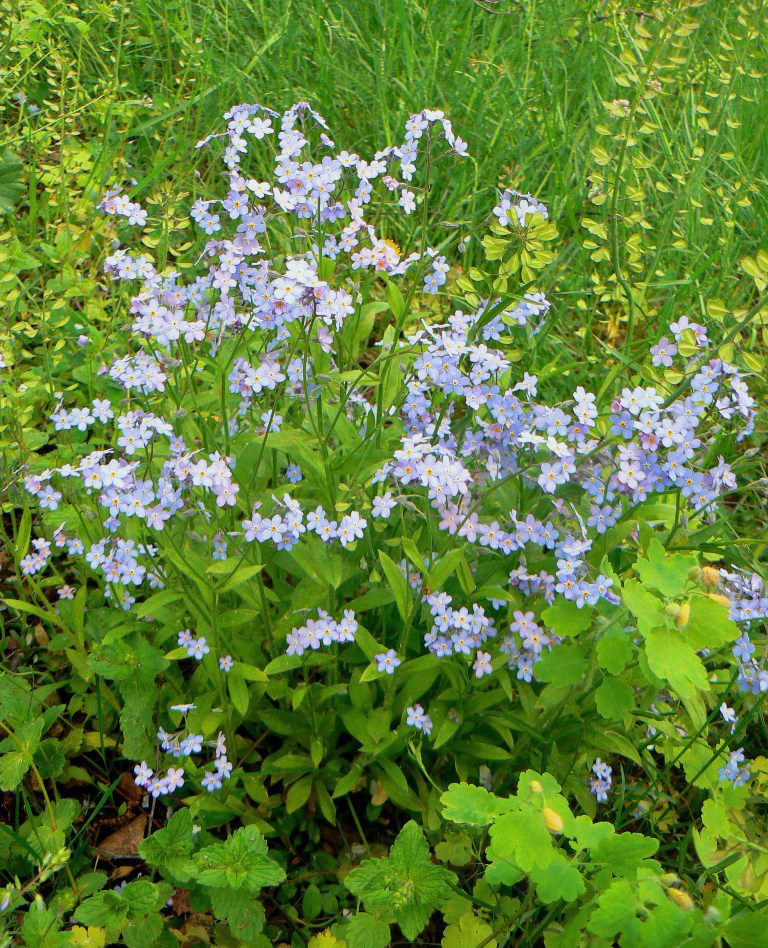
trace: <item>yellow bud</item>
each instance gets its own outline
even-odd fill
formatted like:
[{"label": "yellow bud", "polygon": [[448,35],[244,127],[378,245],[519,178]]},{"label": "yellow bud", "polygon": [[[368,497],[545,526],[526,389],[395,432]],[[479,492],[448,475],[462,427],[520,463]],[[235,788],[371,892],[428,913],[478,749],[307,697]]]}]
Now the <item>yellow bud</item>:
[{"label": "yellow bud", "polygon": [[667,896],[680,908],[685,911],[691,911],[694,907],[693,899],[685,892],[676,888],[672,887],[667,890]]},{"label": "yellow bud", "polygon": [[678,628],[682,628],[686,626],[689,620],[690,614],[690,604],[686,602],[681,605],[679,613],[675,621],[675,623]]},{"label": "yellow bud", "polygon": [[728,609],[731,605],[731,600],[728,596],[721,594],[712,593],[708,593],[708,597],[715,602],[722,605]]},{"label": "yellow bud", "polygon": [[720,575],[717,569],[709,566],[704,566],[701,571],[701,580],[704,586],[713,587],[717,586],[720,581]]},{"label": "yellow bud", "polygon": [[558,833],[562,832],[564,822],[561,816],[549,807],[545,806],[542,811],[547,828],[553,833]]},{"label": "yellow bud", "polygon": [[671,602],[666,605],[665,609],[665,613],[671,618],[676,620],[680,614],[680,605],[673,602]]},{"label": "yellow bud", "polygon": [[539,794],[543,792],[543,788],[541,784],[538,780],[532,780],[529,784],[529,789],[532,793]]}]

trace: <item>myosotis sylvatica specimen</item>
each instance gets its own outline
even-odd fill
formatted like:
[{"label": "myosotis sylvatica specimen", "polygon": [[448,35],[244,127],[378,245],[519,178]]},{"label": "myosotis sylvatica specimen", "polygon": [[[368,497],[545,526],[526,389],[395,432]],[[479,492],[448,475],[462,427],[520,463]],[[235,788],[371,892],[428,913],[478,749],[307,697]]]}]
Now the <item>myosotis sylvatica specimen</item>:
[{"label": "myosotis sylvatica specimen", "polygon": [[[626,373],[560,389],[536,373],[552,308],[537,282],[556,232],[546,207],[529,195],[505,189],[484,223],[485,266],[451,282],[454,229],[439,247],[425,246],[435,163],[471,159],[442,112],[428,109],[409,118],[402,144],[365,157],[336,148],[323,119],[304,102],[279,116],[263,106],[239,105],[225,115],[226,129],[198,144],[223,162],[220,196],[195,199],[189,211],[202,236],[194,254],[170,267],[155,236],[137,253],[129,242],[152,222],[139,204],[116,190],[100,203],[119,235],[103,267],[113,285],[130,284],[123,333],[108,343],[88,391],[69,391],[50,419],[61,440],[54,463],[25,472],[24,486],[42,511],[19,564],[34,599],[60,577],[58,615],[81,670],[114,682],[122,702],[120,747],[147,799],[178,809],[166,830],[183,836],[184,866],[170,862],[159,840],[144,858],[176,886],[196,885],[218,918],[258,934],[265,920],[215,893],[242,885],[249,895],[284,878],[251,825],[199,849],[184,807],[207,829],[242,816],[247,796],[263,805],[245,821],[272,832],[267,783],[284,782],[288,814],[310,806],[332,824],[339,800],[374,776],[398,807],[426,815],[450,780],[481,779],[507,794],[530,764],[536,765],[510,799],[471,786],[485,817],[454,822],[490,826],[491,843],[488,885],[516,887],[528,878],[542,902],[576,902],[589,890],[556,836],[615,874],[615,885],[641,903],[636,862],[616,870],[606,833],[572,815],[561,788],[588,810],[610,801],[617,767],[637,767],[636,820],[657,806],[641,776],[656,754],[724,809],[745,801],[752,774],[743,749],[730,747],[759,709],[768,676],[750,633],[768,608],[760,578],[717,556],[718,569],[678,540],[705,532],[738,482],[723,446],[751,435],[757,410],[740,367],[720,359],[708,328],[681,314]],[[455,886],[450,871],[434,867],[421,829],[409,822],[388,857],[353,870],[347,885],[366,908],[348,924],[350,944],[387,944],[391,922],[414,940]],[[615,726],[544,754],[529,735],[539,714],[556,727],[570,715]],[[685,915],[694,902],[673,884],[656,882],[651,900]],[[249,149],[271,150],[275,169],[270,181],[249,176]],[[698,843],[706,866],[728,821],[725,815]],[[408,247],[389,240],[394,214],[411,219]],[[248,756],[270,731],[281,737],[261,758]],[[525,836],[540,840],[547,862],[525,855]],[[607,938],[622,930],[600,920],[590,931]],[[137,917],[127,908],[103,923],[115,927]],[[657,881],[663,866],[655,860],[644,868]],[[480,839],[467,837],[470,850],[482,857]],[[728,925],[730,902],[717,918]]]}]

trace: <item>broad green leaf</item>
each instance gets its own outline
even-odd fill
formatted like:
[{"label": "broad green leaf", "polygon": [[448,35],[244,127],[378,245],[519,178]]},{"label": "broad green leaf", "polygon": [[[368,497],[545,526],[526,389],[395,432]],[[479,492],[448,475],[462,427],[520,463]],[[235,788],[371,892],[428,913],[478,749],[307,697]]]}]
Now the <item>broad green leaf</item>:
[{"label": "broad green leaf", "polygon": [[358,868],[351,871],[345,879],[345,884],[353,894],[362,900],[369,913],[396,921],[406,938],[414,940],[426,925],[433,911],[449,893],[448,881],[453,879],[452,873],[432,862],[427,842],[422,831],[415,822],[411,821],[400,830],[388,857],[367,860]]},{"label": "broad green leaf", "polygon": [[587,926],[589,931],[593,934],[612,941],[617,934],[625,929],[631,921],[636,918],[636,896],[629,882],[625,880],[617,880],[599,897],[597,910],[593,912]]},{"label": "broad green leaf", "polygon": [[634,690],[622,678],[606,677],[595,692],[596,705],[601,716],[609,720],[621,720],[634,704]]},{"label": "broad green leaf", "polygon": [[220,919],[226,919],[232,934],[238,939],[240,944],[249,945],[254,944],[256,937],[262,932],[265,920],[265,910],[261,903],[248,891],[223,888],[216,888],[211,891],[211,903],[215,916]]},{"label": "broad green leaf", "polygon": [[268,854],[266,841],[254,825],[248,825],[237,830],[224,841],[206,847],[195,855],[196,878],[201,884],[219,888],[241,889],[253,893],[265,886],[277,885],[285,879],[285,871]]},{"label": "broad green leaf", "polygon": [[470,909],[455,922],[446,926],[441,944],[442,948],[477,948],[482,945],[486,948],[496,948],[498,942],[490,925],[482,919],[478,918]]},{"label": "broad green leaf", "polygon": [[543,868],[533,868],[530,872],[530,877],[536,885],[537,894],[540,900],[546,904],[554,902],[560,899],[566,902],[575,901],[585,890],[584,880],[575,863],[560,852],[556,852],[548,865]]},{"label": "broad green leaf", "polygon": [[663,603],[654,595],[635,580],[629,580],[624,583],[622,591],[622,600],[627,609],[635,616],[639,630],[643,636],[647,636],[655,628],[665,621]]},{"label": "broad green leaf", "polygon": [[667,554],[658,539],[654,538],[650,542],[648,546],[647,558],[639,558],[635,564],[635,569],[642,581],[644,586],[657,591],[667,598],[671,599],[679,596],[682,592],[691,570],[696,564],[696,559],[693,555],[673,554]]},{"label": "broad green leaf", "polygon": [[655,854],[659,846],[658,840],[635,833],[626,832],[607,837],[592,848],[591,856],[594,861],[601,863],[611,870],[614,875],[628,876],[633,875],[643,862]]},{"label": "broad green leaf", "polygon": [[175,881],[183,883],[192,877],[194,870],[194,864],[191,858],[194,842],[192,818],[189,809],[185,808],[173,813],[165,827],[155,832],[139,844],[139,854],[152,867],[167,871]]},{"label": "broad green leaf", "polygon": [[365,912],[360,912],[352,917],[344,930],[344,937],[348,948],[386,948],[391,942],[390,925],[381,918],[377,918]]},{"label": "broad green leaf", "polygon": [[15,729],[14,736],[5,738],[0,744],[0,791],[12,791],[17,789],[33,761],[33,756],[38,748],[43,731],[43,722],[40,718],[22,724]]},{"label": "broad green leaf", "polygon": [[464,783],[452,783],[440,798],[443,808],[443,818],[455,823],[476,826],[487,826],[502,814],[514,808],[515,803],[497,796],[483,787]]},{"label": "broad green leaf", "polygon": [[652,672],[665,681],[683,697],[690,697],[698,691],[705,691],[710,689],[704,666],[694,649],[688,644],[680,633],[666,628],[659,628],[648,635],[646,641],[646,654],[649,666]]},{"label": "broad green leaf", "polygon": [[628,632],[622,629],[614,629],[609,631],[598,640],[596,647],[597,660],[600,667],[615,675],[620,674],[632,658],[633,649]]},{"label": "broad green leaf", "polygon": [[722,604],[704,595],[693,595],[689,601],[690,609],[688,621],[683,630],[686,639],[694,649],[713,648],[735,641],[740,635],[740,630],[734,621],[729,618],[728,609]]},{"label": "broad green leaf", "polygon": [[558,686],[572,685],[580,681],[585,674],[587,668],[586,647],[579,645],[558,645],[550,652],[545,653],[536,666],[536,675],[541,681],[549,682]]},{"label": "broad green leaf", "polygon": [[517,811],[510,812],[499,817],[490,828],[491,845],[488,849],[488,856],[493,862],[512,864],[524,872],[528,872],[535,867],[544,868],[551,862],[553,854],[552,840],[540,809],[530,804]]},{"label": "broad green leaf", "polygon": [[590,628],[592,621],[591,612],[586,608],[579,608],[575,602],[560,598],[553,605],[542,612],[542,619],[557,635],[565,637],[577,635]]}]

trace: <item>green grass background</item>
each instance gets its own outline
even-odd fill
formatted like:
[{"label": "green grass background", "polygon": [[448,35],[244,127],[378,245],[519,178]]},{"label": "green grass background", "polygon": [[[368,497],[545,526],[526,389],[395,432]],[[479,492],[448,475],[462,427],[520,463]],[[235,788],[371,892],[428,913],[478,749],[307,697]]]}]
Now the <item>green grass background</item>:
[{"label": "green grass background", "polygon": [[[304,98],[325,114],[340,145],[365,150],[399,142],[407,114],[426,106],[443,108],[469,143],[473,161],[447,169],[437,184],[442,218],[473,222],[487,212],[499,182],[530,190],[551,203],[567,242],[580,236],[580,220],[586,211],[597,126],[605,120],[604,100],[633,93],[615,82],[635,44],[638,23],[696,23],[697,30],[661,52],[679,57],[652,112],[660,130],[652,136],[644,213],[658,235],[670,224],[686,238],[687,250],[672,266],[676,277],[696,278],[718,243],[727,242],[718,269],[731,270],[741,254],[756,248],[768,222],[765,181],[768,164],[768,84],[747,74],[765,71],[767,46],[764,3],[709,0],[704,4],[627,5],[606,0],[550,0],[479,2],[472,0],[205,0],[62,3],[49,0],[4,0],[4,139],[25,163],[27,207],[10,226],[31,248],[66,216],[71,171],[87,170],[86,189],[94,195],[126,164],[140,183],[139,198],[170,176],[189,189],[197,139],[220,125],[220,113],[238,101],[258,101],[280,110]],[[719,232],[727,214],[721,206],[751,188],[751,206],[734,212],[734,240]],[[55,140],[28,131],[28,112],[15,106],[18,92],[41,108],[32,127],[48,126]],[[702,106],[717,129],[713,147],[698,125]],[[59,157],[60,181],[41,181],[41,171]],[[704,137],[708,155],[692,167],[691,154]],[[45,191],[53,182],[61,192],[51,214]],[[734,75],[730,84],[716,81],[725,68]]]},{"label": "green grass background", "polygon": [[[0,118],[3,122],[0,164],[0,306],[5,312],[0,351],[12,349],[30,384],[39,368],[41,336],[50,350],[70,343],[85,326],[111,325],[99,270],[111,231],[94,208],[106,185],[128,184],[134,198],[160,201],[171,223],[176,212],[170,193],[221,195],[220,166],[194,148],[195,140],[222,127],[221,114],[234,103],[258,101],[279,111],[304,98],[326,116],[339,147],[369,152],[400,140],[408,114],[426,106],[443,108],[468,143],[472,159],[439,168],[432,191],[432,240],[444,240],[447,220],[468,234],[482,226],[500,184],[532,192],[549,204],[561,233],[555,262],[541,280],[557,301],[565,358],[614,358],[597,340],[620,346],[630,294],[639,316],[634,336],[642,344],[678,313],[712,321],[755,301],[764,264],[742,264],[768,242],[768,82],[768,0],[638,3],[597,0],[143,0],[0,0]],[[624,119],[605,104],[623,98],[632,109],[631,144],[625,148],[619,135]],[[748,339],[757,361],[768,337],[760,324]],[[478,242],[469,240],[464,264],[478,260]],[[51,391],[62,384],[51,376],[43,379]]]}]

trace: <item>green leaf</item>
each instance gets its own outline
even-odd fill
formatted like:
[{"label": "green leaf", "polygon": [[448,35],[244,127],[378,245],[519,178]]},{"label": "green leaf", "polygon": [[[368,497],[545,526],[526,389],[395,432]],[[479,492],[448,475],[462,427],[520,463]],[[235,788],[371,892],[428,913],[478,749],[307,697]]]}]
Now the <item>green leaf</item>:
[{"label": "green leaf", "polygon": [[696,558],[692,555],[673,554],[667,555],[662,545],[657,538],[653,538],[648,545],[647,558],[641,558],[636,561],[635,568],[644,586],[659,592],[664,596],[671,599],[678,597],[682,592],[691,570],[696,564]]},{"label": "green leaf", "polygon": [[139,879],[127,884],[119,893],[112,890],[101,892],[89,898],[80,905],[74,915],[74,920],[89,925],[116,927],[122,924],[126,918],[139,919],[159,909],[164,903],[170,891],[167,885],[159,886],[145,879]]},{"label": "green leaf", "polygon": [[597,659],[599,666],[614,675],[620,674],[632,658],[633,648],[627,632],[621,629],[615,629],[607,632],[597,643],[596,650]]},{"label": "green leaf", "polygon": [[344,930],[344,937],[349,948],[385,948],[389,945],[391,940],[390,925],[384,920],[363,912],[352,917]]},{"label": "green leaf", "polygon": [[524,872],[529,872],[536,867],[543,869],[551,862],[553,855],[552,839],[540,810],[533,805],[526,805],[522,809],[502,815],[490,828],[491,845],[486,853],[493,863],[511,864]]},{"label": "green leaf", "polygon": [[686,639],[695,650],[706,648],[715,648],[724,644],[732,642],[740,636],[740,630],[734,621],[730,619],[728,609],[722,604],[715,601],[704,595],[693,595],[689,601],[690,611],[688,621],[683,630]]},{"label": "green leaf", "polygon": [[217,918],[226,920],[232,934],[244,945],[252,945],[256,937],[262,932],[266,916],[263,905],[247,891],[216,888],[211,893],[211,903],[214,913]]},{"label": "green leaf", "polygon": [[0,150],[0,212],[7,213],[15,210],[17,204],[24,191],[23,170],[23,163],[9,148]]},{"label": "green leaf", "polygon": [[427,575],[427,585],[431,592],[435,592],[439,590],[443,584],[454,572],[460,563],[464,558],[464,552],[462,548],[458,548],[450,551],[438,557],[437,561]]},{"label": "green leaf", "polygon": [[595,693],[596,706],[601,716],[609,720],[621,720],[634,705],[634,692],[631,686],[620,678],[605,678]]},{"label": "green leaf", "polygon": [[659,628],[647,636],[646,645],[646,654],[649,666],[652,672],[667,683],[683,697],[688,698],[697,692],[710,690],[704,666],[694,649],[688,644],[680,633],[666,628]]},{"label": "green leaf", "polygon": [[242,676],[233,669],[227,676],[227,689],[236,710],[244,717],[248,710],[250,697],[248,688]]},{"label": "green leaf", "polygon": [[251,825],[239,829],[224,841],[208,846],[194,856],[197,881],[204,885],[220,888],[243,889],[249,892],[256,892],[264,886],[276,885],[285,879],[285,871],[269,856],[266,842],[255,826]]},{"label": "green leaf", "polygon": [[545,653],[536,666],[536,674],[541,681],[553,683],[558,686],[572,685],[580,681],[587,670],[586,647],[579,645],[559,645],[550,652]]},{"label": "green leaf", "polygon": [[77,922],[87,925],[114,927],[123,923],[127,916],[127,908],[120,894],[111,890],[100,892],[88,898],[79,906],[74,914],[73,919]]},{"label": "green leaf", "polygon": [[64,948],[71,944],[69,934],[60,932],[62,922],[53,909],[44,907],[40,902],[33,902],[29,907],[22,924],[23,944],[37,948]]},{"label": "green leaf", "polygon": [[635,894],[630,884],[625,880],[617,880],[604,892],[599,897],[597,910],[592,913],[587,925],[589,932],[600,937],[612,940],[617,934],[625,929],[636,917],[636,901]]},{"label": "green leaf", "polygon": [[0,744],[0,752],[5,752],[0,759],[0,790],[11,791],[17,789],[33,761],[33,756],[39,745],[43,730],[43,723],[41,719],[24,723],[17,727],[13,737],[5,738]]},{"label": "green leaf", "polygon": [[433,911],[449,893],[448,882],[454,877],[448,870],[433,863],[430,857],[429,847],[422,831],[412,820],[401,829],[388,857],[367,860],[358,868],[351,871],[344,880],[351,892],[363,901],[367,911],[379,916],[395,920],[407,938],[413,941],[426,925]]},{"label": "green leaf", "polygon": [[390,280],[387,280],[385,294],[388,305],[395,318],[396,322],[400,320],[405,310],[405,302],[401,292],[397,285]]},{"label": "green leaf", "polygon": [[542,620],[549,625],[557,635],[566,637],[576,635],[590,628],[592,623],[592,617],[588,609],[578,607],[575,602],[563,599],[558,599],[555,604],[542,612]]},{"label": "green leaf", "polygon": [[493,930],[489,924],[475,915],[470,909],[455,922],[446,926],[441,944],[443,948],[478,948],[481,944],[485,948],[496,948],[498,941],[493,935]]},{"label": "green leaf", "polygon": [[408,584],[406,578],[400,569],[388,555],[380,550],[379,556],[383,570],[389,583],[390,588],[394,596],[398,610],[403,621],[406,621],[408,616]]},{"label": "green leaf", "polygon": [[657,597],[647,590],[636,580],[629,580],[624,583],[622,591],[622,600],[627,609],[636,617],[639,632],[645,637],[655,628],[665,621],[663,603]]},{"label": "green leaf", "polygon": [[515,802],[496,796],[484,787],[463,783],[455,783],[450,785],[440,798],[443,808],[443,818],[455,823],[477,826],[489,825],[500,815],[514,808]]},{"label": "green leaf", "polygon": [[464,832],[450,834],[435,846],[435,854],[441,862],[448,862],[457,867],[466,865],[472,860],[473,854],[470,836]]},{"label": "green leaf", "polygon": [[548,865],[543,868],[535,868],[530,871],[531,880],[536,884],[537,894],[541,901],[548,904],[561,899],[566,902],[575,901],[585,890],[585,884],[582,876],[575,864],[560,852],[556,852]]},{"label": "green leaf", "polygon": [[591,855],[593,860],[603,864],[616,875],[628,876],[634,874],[644,860],[648,859],[655,854],[659,846],[658,840],[635,833],[621,833],[605,838],[592,848]]},{"label": "green leaf", "polygon": [[158,830],[139,844],[139,854],[151,866],[168,872],[175,880],[181,883],[191,878],[194,871],[194,863],[191,858],[194,842],[192,817],[189,809],[185,808],[173,813],[164,828]]}]

